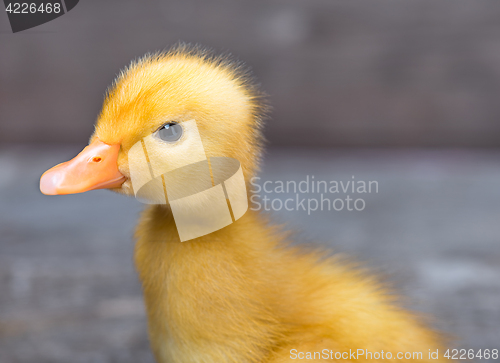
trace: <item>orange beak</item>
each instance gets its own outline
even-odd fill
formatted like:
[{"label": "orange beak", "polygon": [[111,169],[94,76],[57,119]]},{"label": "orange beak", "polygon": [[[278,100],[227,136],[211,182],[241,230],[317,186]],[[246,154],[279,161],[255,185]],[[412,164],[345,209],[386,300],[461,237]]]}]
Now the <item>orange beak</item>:
[{"label": "orange beak", "polygon": [[126,177],[120,173],[117,166],[118,154],[120,148],[120,144],[109,145],[95,138],[93,142],[83,149],[76,157],[71,160],[55,166],[44,173],[40,180],[40,189],[43,194],[50,195],[56,195],[80,193],[95,189],[116,188],[120,186],[125,181]]}]

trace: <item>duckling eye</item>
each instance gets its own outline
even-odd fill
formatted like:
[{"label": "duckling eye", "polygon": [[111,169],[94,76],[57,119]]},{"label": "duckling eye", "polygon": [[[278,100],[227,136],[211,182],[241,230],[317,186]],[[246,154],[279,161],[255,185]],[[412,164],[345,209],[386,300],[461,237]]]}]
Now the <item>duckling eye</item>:
[{"label": "duckling eye", "polygon": [[168,142],[173,142],[177,141],[181,138],[183,131],[182,126],[180,125],[176,122],[169,122],[161,127],[157,132],[157,137],[158,137],[162,140]]}]

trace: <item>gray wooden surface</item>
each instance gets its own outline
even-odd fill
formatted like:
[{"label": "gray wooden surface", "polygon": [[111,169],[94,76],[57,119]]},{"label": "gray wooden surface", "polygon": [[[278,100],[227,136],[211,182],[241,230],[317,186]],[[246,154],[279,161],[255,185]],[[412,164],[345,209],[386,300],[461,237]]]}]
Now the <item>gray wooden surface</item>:
[{"label": "gray wooden surface", "polygon": [[[260,180],[302,180],[309,174],[319,180],[349,180],[354,175],[357,180],[378,180],[380,192],[364,195],[366,210],[359,212],[316,212],[312,213],[281,211],[272,214],[278,222],[285,222],[298,232],[295,238],[302,243],[318,242],[353,256],[388,279],[408,297],[412,308],[434,315],[433,325],[462,338],[453,346],[459,348],[500,348],[500,151],[448,151],[354,150],[350,151],[328,150],[319,151],[275,149],[268,152]],[[79,195],[48,197],[38,192],[38,178],[45,169],[74,155],[80,147],[44,149],[20,147],[0,148],[0,363],[153,362],[147,341],[144,311],[139,284],[132,265],[132,230],[142,205],[135,201],[106,191],[95,191]],[[275,193],[270,198],[285,198]]]}]

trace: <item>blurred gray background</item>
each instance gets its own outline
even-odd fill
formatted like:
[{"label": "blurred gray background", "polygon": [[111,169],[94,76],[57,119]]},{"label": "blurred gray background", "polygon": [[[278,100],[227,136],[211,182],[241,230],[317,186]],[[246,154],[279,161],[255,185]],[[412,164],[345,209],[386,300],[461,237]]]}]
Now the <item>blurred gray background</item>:
[{"label": "blurred gray background", "polygon": [[[132,265],[133,228],[142,204],[103,190],[79,195],[48,197],[38,192],[38,178],[47,168],[73,157],[86,144],[102,102],[104,91],[123,66],[147,52],[164,49],[178,41],[200,43],[220,51],[229,51],[250,66],[275,106],[265,132],[269,142],[260,180],[302,180],[313,174],[317,180],[378,180],[379,193],[365,195],[366,209],[361,212],[273,212],[272,218],[296,231],[295,239],[302,243],[323,243],[362,262],[407,296],[407,306],[429,315],[432,325],[457,337],[450,348],[477,349],[500,348],[500,46],[500,2],[479,0],[384,0],[334,1],[304,0],[204,1],[200,0],[150,1],[81,1],[70,13],[42,26],[12,35],[4,12],[0,12],[0,363],[154,362],[149,350],[140,287]],[[286,199],[282,194],[268,197]]]},{"label": "blurred gray background", "polygon": [[105,90],[120,69],[144,53],[163,49],[178,41],[200,43],[220,51],[228,51],[249,64],[271,98],[274,107],[273,120],[268,126],[267,135],[273,145],[298,146],[500,146],[500,3],[488,0],[382,0],[332,1],[306,0],[203,1],[199,0],[137,1],[98,1],[82,0],[74,10],[52,22],[21,33],[11,34],[5,13],[0,14],[0,121],[0,142],[85,142],[98,112]]}]

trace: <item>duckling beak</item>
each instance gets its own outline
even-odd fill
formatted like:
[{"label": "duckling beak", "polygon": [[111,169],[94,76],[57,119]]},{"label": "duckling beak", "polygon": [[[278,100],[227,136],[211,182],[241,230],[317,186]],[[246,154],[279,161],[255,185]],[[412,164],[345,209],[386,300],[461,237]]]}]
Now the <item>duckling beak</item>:
[{"label": "duckling beak", "polygon": [[58,195],[80,193],[95,189],[116,188],[120,186],[125,181],[126,177],[119,172],[117,164],[118,155],[120,148],[120,144],[109,145],[96,138],[92,142],[79,153],[76,157],[71,160],[55,166],[47,171],[41,176],[40,183],[40,189],[43,194],[50,195]]}]

